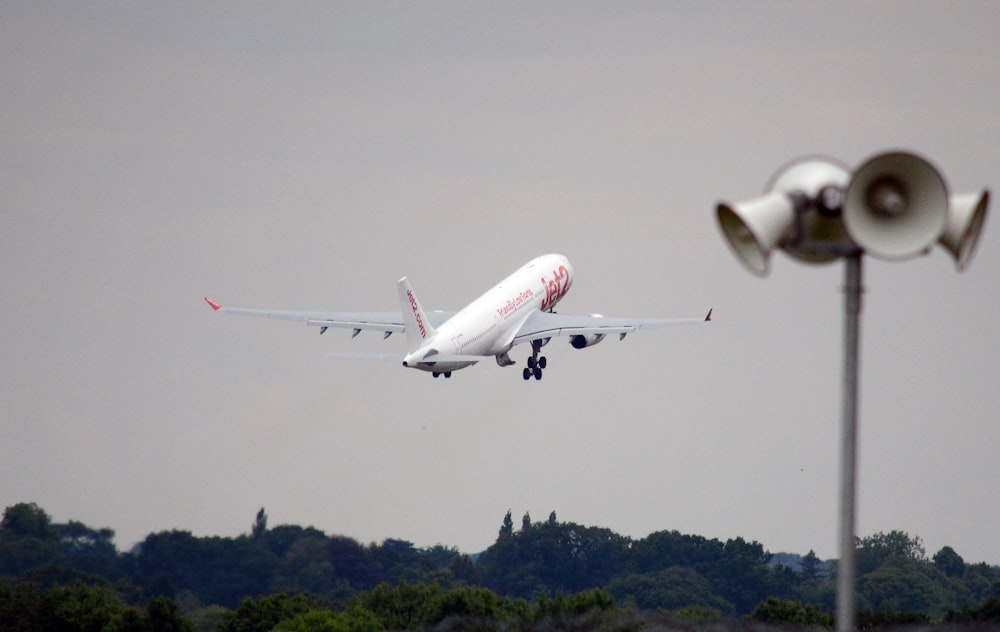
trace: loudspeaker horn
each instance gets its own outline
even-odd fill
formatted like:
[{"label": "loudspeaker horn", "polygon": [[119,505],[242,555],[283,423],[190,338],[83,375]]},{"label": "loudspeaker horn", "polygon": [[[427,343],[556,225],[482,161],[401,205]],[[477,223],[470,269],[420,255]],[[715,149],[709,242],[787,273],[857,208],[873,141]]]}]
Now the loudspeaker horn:
[{"label": "loudspeaker horn", "polygon": [[955,260],[957,270],[960,272],[965,270],[971,262],[976,250],[986,218],[989,201],[989,191],[985,189],[979,193],[956,195],[951,196],[949,203],[949,212],[945,229],[940,239],[940,244],[951,253]]},{"label": "loudspeaker horn", "polygon": [[[805,156],[785,164],[768,182],[763,196],[733,205],[721,203],[717,206],[717,215],[720,228],[738,259],[756,275],[765,276],[770,270],[770,255],[773,249],[780,246],[790,255],[810,263],[822,263],[835,259],[848,241],[839,218],[841,194],[849,179],[848,168],[841,163],[825,156]],[[823,193],[832,193],[833,200]]]},{"label": "loudspeaker horn", "polygon": [[949,209],[947,188],[940,174],[927,160],[910,153],[897,151],[879,154],[869,159],[855,170],[846,190],[843,217],[844,226],[851,240],[864,250],[877,257],[890,260],[908,258],[923,253],[942,236],[948,217]]},{"label": "loudspeaker horn", "polygon": [[847,237],[840,217],[843,203],[843,192],[850,179],[849,167],[837,160],[824,155],[807,155],[786,163],[772,178],[765,190],[784,192],[798,200],[795,234],[783,244],[783,251],[805,263],[826,263],[836,259],[853,246]]},{"label": "loudspeaker horn", "polygon": [[774,192],[751,200],[733,205],[722,203],[718,204],[716,209],[719,226],[727,241],[739,260],[752,272],[759,276],[766,276],[770,268],[770,252],[777,246],[793,231],[795,219],[795,210],[793,200],[783,192]]}]

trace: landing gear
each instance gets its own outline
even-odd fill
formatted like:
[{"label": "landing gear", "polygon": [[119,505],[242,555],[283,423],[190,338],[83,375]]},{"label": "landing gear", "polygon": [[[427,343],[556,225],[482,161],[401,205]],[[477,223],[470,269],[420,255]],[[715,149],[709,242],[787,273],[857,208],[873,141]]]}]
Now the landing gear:
[{"label": "landing gear", "polygon": [[537,380],[541,380],[543,374],[541,368],[537,366],[533,368],[524,368],[522,372],[523,379],[527,381],[533,377]]},{"label": "landing gear", "polygon": [[[452,372],[448,371],[443,373],[444,377],[447,379],[451,378]],[[434,378],[438,378],[438,377],[443,374],[439,372],[433,372],[432,374]]]},{"label": "landing gear", "polygon": [[543,342],[537,340],[532,342],[532,354],[527,361],[527,367],[523,370],[522,375],[523,379],[527,381],[533,376],[536,381],[542,379],[543,371],[547,365],[547,360],[545,356],[538,357]]}]

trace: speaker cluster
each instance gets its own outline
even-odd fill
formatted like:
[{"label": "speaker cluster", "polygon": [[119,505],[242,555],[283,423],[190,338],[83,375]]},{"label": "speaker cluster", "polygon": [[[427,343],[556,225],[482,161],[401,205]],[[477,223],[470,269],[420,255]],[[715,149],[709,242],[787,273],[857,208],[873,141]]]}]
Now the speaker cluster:
[{"label": "speaker cluster", "polygon": [[872,156],[852,171],[843,163],[825,156],[807,156],[785,164],[769,181],[763,195],[740,203],[719,203],[716,208],[720,229],[737,257],[755,274],[763,277],[769,272],[771,251],[781,248],[794,257],[809,263],[824,263],[846,255],[862,252],[887,260],[900,260],[924,254],[937,242],[952,255],[960,272],[971,262],[985,222],[990,191],[950,196],[946,183],[936,168],[924,158],[906,151],[891,151]]}]

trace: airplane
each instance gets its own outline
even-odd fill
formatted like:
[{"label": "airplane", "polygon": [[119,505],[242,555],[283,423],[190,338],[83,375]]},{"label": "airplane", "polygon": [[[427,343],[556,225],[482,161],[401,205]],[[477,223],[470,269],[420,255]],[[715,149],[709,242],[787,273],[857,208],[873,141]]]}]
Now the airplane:
[{"label": "airplane", "polygon": [[205,301],[216,311],[237,315],[299,321],[318,328],[321,335],[332,327],[352,330],[352,339],[364,330],[382,331],[384,340],[394,333],[405,332],[408,352],[401,356],[403,366],[450,378],[453,372],[492,358],[501,368],[515,365],[509,354],[514,345],[530,344],[530,355],[521,374],[524,380],[541,380],[548,363],[539,351],[554,337],[567,336],[572,347],[582,349],[598,344],[611,334],[618,334],[620,340],[637,330],[711,322],[712,309],[704,318],[663,319],[606,318],[600,314],[571,315],[554,312],[554,308],[567,294],[574,280],[573,268],[565,255],[547,254],[532,259],[458,312],[425,311],[405,275],[396,283],[401,312],[323,312],[256,309],[223,306],[205,296]]}]

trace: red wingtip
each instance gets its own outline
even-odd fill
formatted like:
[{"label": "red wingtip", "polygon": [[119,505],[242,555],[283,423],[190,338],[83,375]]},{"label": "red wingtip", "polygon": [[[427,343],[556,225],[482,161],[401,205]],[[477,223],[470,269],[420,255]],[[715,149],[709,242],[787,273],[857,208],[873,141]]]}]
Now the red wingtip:
[{"label": "red wingtip", "polygon": [[213,301],[207,297],[205,297],[205,301],[211,306],[213,310],[217,311],[221,309],[221,305]]}]

